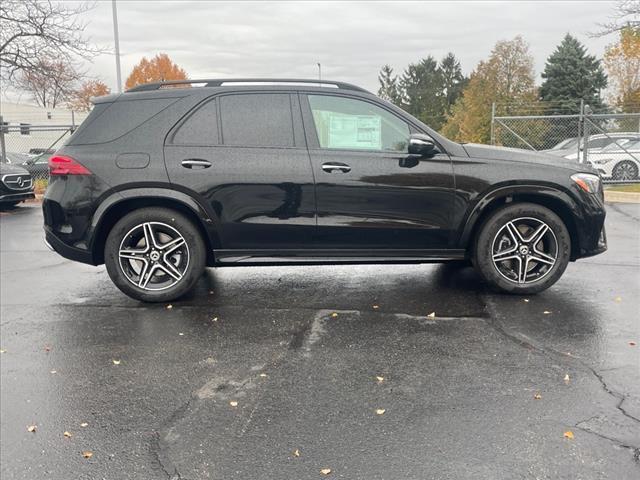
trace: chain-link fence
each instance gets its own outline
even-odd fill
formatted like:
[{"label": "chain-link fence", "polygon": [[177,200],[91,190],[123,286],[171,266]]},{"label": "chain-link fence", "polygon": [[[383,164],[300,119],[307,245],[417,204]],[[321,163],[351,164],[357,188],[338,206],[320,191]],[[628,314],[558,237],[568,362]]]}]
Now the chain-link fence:
[{"label": "chain-link fence", "polygon": [[604,183],[619,183],[640,182],[640,113],[591,113],[589,108],[583,105],[579,114],[541,115],[492,115],[492,143],[496,145],[540,151],[558,157],[559,161],[567,159],[589,164],[599,171]]},{"label": "chain-link fence", "polygon": [[45,190],[49,176],[48,167],[48,159],[66,140],[76,127],[72,125],[45,126],[31,125],[5,125],[0,127],[0,155],[3,162],[20,166],[28,170],[33,176],[37,194]]}]

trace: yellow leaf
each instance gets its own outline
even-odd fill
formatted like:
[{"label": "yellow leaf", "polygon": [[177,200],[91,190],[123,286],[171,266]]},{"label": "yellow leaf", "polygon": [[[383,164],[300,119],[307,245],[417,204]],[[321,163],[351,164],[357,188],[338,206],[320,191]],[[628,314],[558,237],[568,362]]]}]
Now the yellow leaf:
[{"label": "yellow leaf", "polygon": [[229,402],[230,406],[235,407],[237,407],[238,403],[237,401],[233,400]]},{"label": "yellow leaf", "polygon": [[384,409],[379,409],[381,408],[377,409],[376,410],[376,414],[378,415],[382,415],[384,414],[386,410]]},{"label": "yellow leaf", "polygon": [[265,378],[263,377],[267,377],[267,374],[265,373],[260,373],[259,376]]},{"label": "yellow leaf", "polygon": [[83,428],[88,426],[88,423],[86,422],[84,422],[80,424],[81,428],[82,426]]},{"label": "yellow leaf", "polygon": [[184,334],[185,333],[181,332],[180,331],[179,336],[184,336]]},{"label": "yellow leaf", "polygon": [[112,360],[113,364],[116,365],[120,365],[121,361],[122,360],[117,360],[116,359]]},{"label": "yellow leaf", "polygon": [[568,374],[566,374],[564,378],[564,381],[567,385],[570,381],[570,378]]},{"label": "yellow leaf", "polygon": [[547,315],[553,313],[550,311],[547,310],[543,311],[543,314]]},{"label": "yellow leaf", "polygon": [[72,434],[70,432],[66,431],[63,434],[63,436],[67,438],[71,438],[72,436]]},{"label": "yellow leaf", "polygon": [[429,318],[435,318],[436,315],[435,312],[432,312],[426,316]]},{"label": "yellow leaf", "polygon": [[373,305],[372,308],[375,309],[379,309],[379,306],[377,305]]},{"label": "yellow leaf", "polygon": [[37,429],[37,426],[35,425],[31,425],[27,427],[27,431],[33,433],[35,433]]},{"label": "yellow leaf", "polygon": [[537,393],[534,395],[534,399],[538,400],[542,398],[541,394]]},{"label": "yellow leaf", "polygon": [[565,431],[567,432],[564,432],[564,438],[571,439],[575,438],[573,432],[569,431]]},{"label": "yellow leaf", "polygon": [[218,321],[218,317],[214,317],[212,320],[213,322],[217,322]]},{"label": "yellow leaf", "polygon": [[334,318],[338,317],[338,313],[335,312],[331,314],[331,317]]},{"label": "yellow leaf", "polygon": [[55,374],[58,372],[55,370],[51,370],[50,372],[51,374]]},{"label": "yellow leaf", "polygon": [[0,349],[0,354],[6,353],[6,350],[4,349]]},{"label": "yellow leaf", "polygon": [[531,300],[527,299],[522,300],[526,303],[530,303],[528,302]]},{"label": "yellow leaf", "polygon": [[620,303],[622,301],[622,297],[618,296],[616,297],[615,298],[615,302]]},{"label": "yellow leaf", "polygon": [[382,376],[376,376],[376,379],[378,383],[382,383],[384,381],[384,377]]},{"label": "yellow leaf", "polygon": [[293,455],[296,457],[300,457],[300,453],[299,449],[295,449],[297,450],[294,450]]},{"label": "yellow leaf", "polygon": [[83,450],[82,455],[85,459],[88,459],[92,457],[93,456],[93,452],[89,451],[84,451]]},{"label": "yellow leaf", "polygon": [[320,473],[324,475],[329,475],[331,473],[331,469],[329,468],[324,468],[320,470]]},{"label": "yellow leaf", "polygon": [[173,307],[173,305],[172,304],[168,304],[166,307],[166,309],[172,309]]}]

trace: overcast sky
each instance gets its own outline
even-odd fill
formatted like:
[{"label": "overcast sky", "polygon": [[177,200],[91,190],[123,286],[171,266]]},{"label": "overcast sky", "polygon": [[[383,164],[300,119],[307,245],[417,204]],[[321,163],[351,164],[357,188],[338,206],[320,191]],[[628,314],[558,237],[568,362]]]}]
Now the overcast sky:
[{"label": "overcast sky", "polygon": [[[548,56],[566,33],[570,32],[586,44],[591,53],[602,56],[605,47],[614,37],[590,38],[587,34],[598,29],[597,23],[607,21],[615,2],[578,1],[442,2],[283,2],[139,1],[117,0],[123,82],[142,56],[150,57],[164,51],[193,78],[257,76],[317,78],[317,63],[321,62],[323,78],[346,81],[377,91],[377,74],[382,64],[389,63],[399,74],[407,64],[430,54],[440,59],[450,50],[460,59],[464,72],[468,74],[480,60],[486,58],[496,41],[521,34],[530,45],[538,78]],[[114,46],[111,1],[98,1],[95,8],[86,14],[87,34],[96,43],[109,47]],[[115,90],[115,56],[105,54],[87,65],[88,73],[104,80],[111,88]]]}]

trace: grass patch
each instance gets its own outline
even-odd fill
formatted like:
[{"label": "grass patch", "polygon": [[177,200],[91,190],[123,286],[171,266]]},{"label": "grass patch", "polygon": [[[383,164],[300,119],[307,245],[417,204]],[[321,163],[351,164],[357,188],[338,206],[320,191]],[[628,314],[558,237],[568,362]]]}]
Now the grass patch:
[{"label": "grass patch", "polygon": [[640,183],[632,183],[628,184],[608,185],[605,185],[605,190],[615,191],[626,192],[640,193]]}]

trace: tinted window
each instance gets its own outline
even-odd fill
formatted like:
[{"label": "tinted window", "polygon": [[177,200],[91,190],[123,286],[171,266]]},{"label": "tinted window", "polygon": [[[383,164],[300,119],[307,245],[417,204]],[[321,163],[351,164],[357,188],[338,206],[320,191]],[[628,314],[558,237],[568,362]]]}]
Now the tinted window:
[{"label": "tinted window", "polygon": [[290,98],[289,94],[241,94],[220,97],[221,122],[222,130],[222,142],[226,145],[275,147],[294,147],[293,123]]},{"label": "tinted window", "polygon": [[407,151],[408,140],[410,133],[408,124],[389,112],[369,102],[342,97],[323,95],[308,95],[319,143],[321,148],[336,149]]},{"label": "tinted window", "polygon": [[218,133],[216,101],[210,101],[201,106],[185,120],[174,135],[172,141],[173,144],[189,145],[189,144],[202,145],[218,144]]}]

